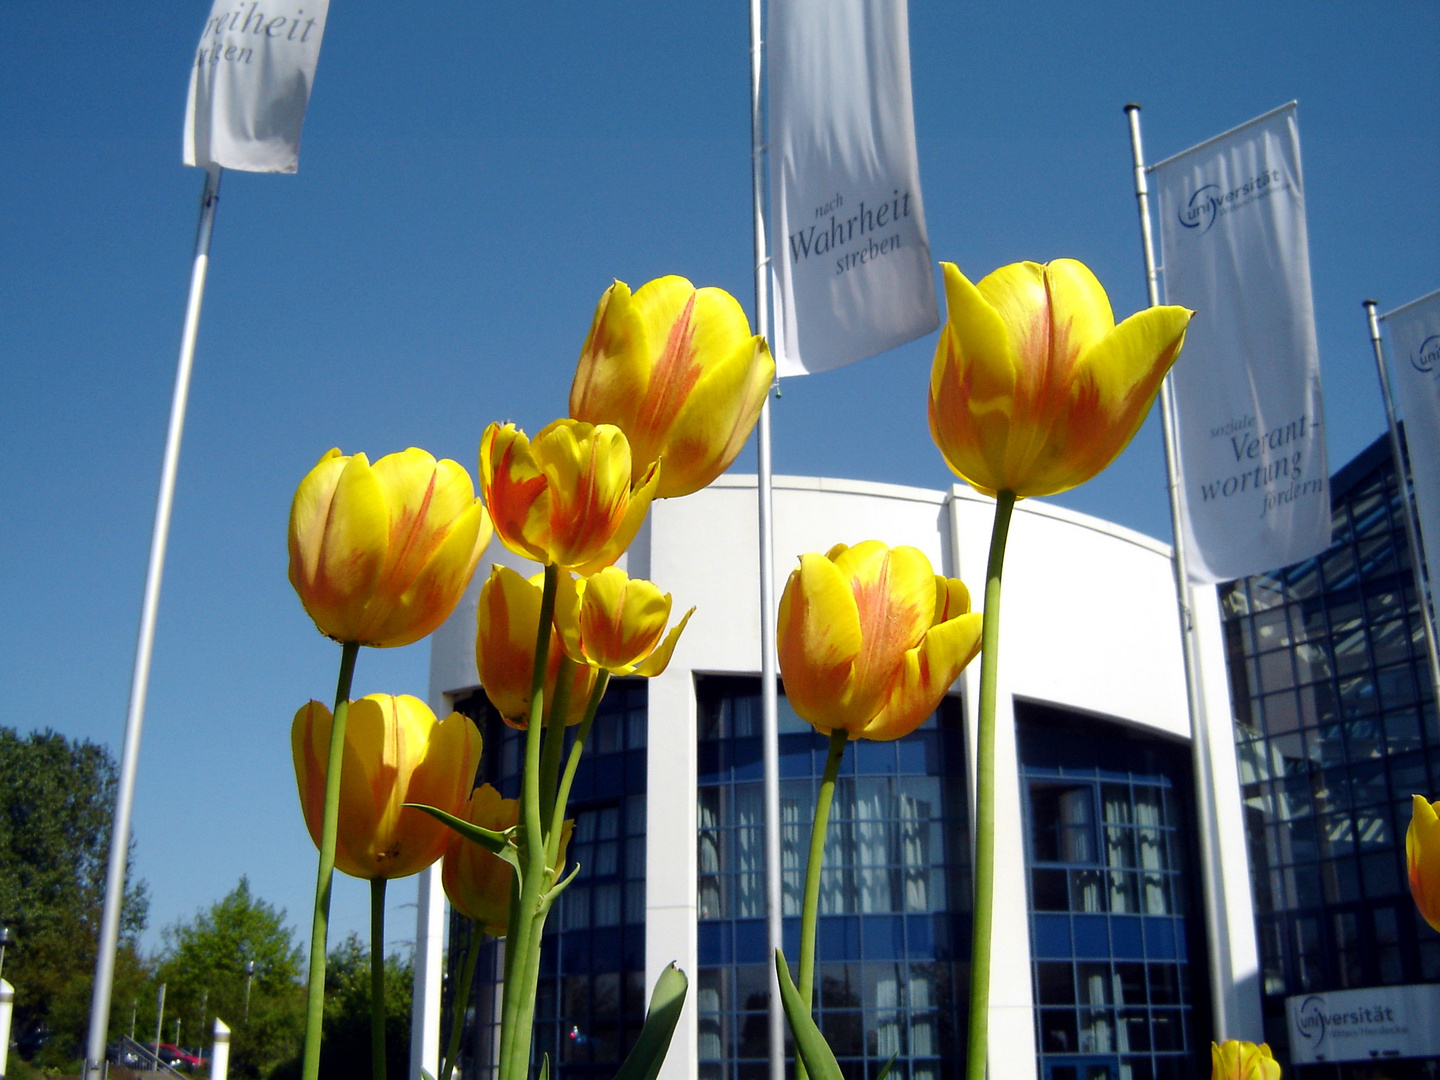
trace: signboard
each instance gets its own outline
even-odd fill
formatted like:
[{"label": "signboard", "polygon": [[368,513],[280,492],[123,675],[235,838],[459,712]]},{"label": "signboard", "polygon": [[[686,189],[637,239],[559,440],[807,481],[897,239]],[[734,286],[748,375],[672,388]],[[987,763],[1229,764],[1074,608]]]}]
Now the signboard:
[{"label": "signboard", "polygon": [[1293,1064],[1436,1056],[1440,1054],[1440,983],[1381,987],[1293,996],[1285,1000]]}]

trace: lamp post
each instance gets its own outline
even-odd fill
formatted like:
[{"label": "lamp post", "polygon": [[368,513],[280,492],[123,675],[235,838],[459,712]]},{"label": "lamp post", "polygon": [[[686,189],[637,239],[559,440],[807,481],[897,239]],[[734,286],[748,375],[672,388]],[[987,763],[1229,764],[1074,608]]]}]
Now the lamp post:
[{"label": "lamp post", "polygon": [[5,953],[6,949],[15,944],[15,938],[11,930],[8,926],[0,926],[0,974],[3,974],[3,969]]},{"label": "lamp post", "polygon": [[247,960],[244,967],[246,978],[246,984],[244,1004],[244,1015],[241,1023],[248,1023],[248,1016],[250,1001],[251,985],[255,968],[255,962],[252,960]]}]

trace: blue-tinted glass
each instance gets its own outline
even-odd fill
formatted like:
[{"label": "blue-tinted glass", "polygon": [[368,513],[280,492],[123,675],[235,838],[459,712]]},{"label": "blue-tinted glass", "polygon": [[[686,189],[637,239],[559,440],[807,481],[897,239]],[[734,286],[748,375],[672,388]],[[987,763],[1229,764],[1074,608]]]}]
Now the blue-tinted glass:
[{"label": "blue-tinted glass", "polygon": [[1037,957],[1069,959],[1073,954],[1070,931],[1070,921],[1068,915],[1043,915],[1038,913],[1032,916],[1033,937],[1032,946]]},{"label": "blue-tinted glass", "polygon": [[1129,958],[1140,959],[1144,958],[1143,924],[1146,920],[1138,917],[1112,916],[1110,929],[1113,954],[1116,958]]},{"label": "blue-tinted glass", "polygon": [[1176,950],[1174,928],[1168,919],[1146,919],[1144,929],[1146,953],[1150,959],[1172,959],[1176,957]]},{"label": "blue-tinted glass", "polygon": [[1073,919],[1074,949],[1076,957],[1099,958],[1111,956],[1111,951],[1108,930],[1108,918],[1103,916],[1074,915]]}]

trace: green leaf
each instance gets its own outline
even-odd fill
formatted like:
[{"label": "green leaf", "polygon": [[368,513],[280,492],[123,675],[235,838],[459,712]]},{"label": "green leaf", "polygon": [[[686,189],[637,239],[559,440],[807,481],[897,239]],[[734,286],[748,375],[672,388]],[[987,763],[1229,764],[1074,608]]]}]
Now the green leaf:
[{"label": "green leaf", "polygon": [[541,1067],[539,1074],[538,1080],[549,1080],[550,1070],[550,1059],[548,1053],[543,1053]]},{"label": "green leaf", "polygon": [[791,978],[783,953],[776,949],[775,963],[783,1007],[796,1045],[797,1052],[809,1077],[815,1080],[843,1080],[837,1061],[813,1019]]},{"label": "green leaf", "polygon": [[402,805],[420,810],[439,820],[467,839],[479,845],[519,870],[519,863],[517,850],[511,839],[515,829],[498,832],[468,822],[436,807],[414,803],[403,803]]},{"label": "green leaf", "polygon": [[667,1053],[682,1010],[688,987],[688,978],[673,962],[662,972],[653,990],[645,1022],[635,1045],[616,1075],[615,1080],[655,1080]]},{"label": "green leaf", "polygon": [[875,1080],[885,1080],[898,1057],[898,1052],[889,1059]]}]

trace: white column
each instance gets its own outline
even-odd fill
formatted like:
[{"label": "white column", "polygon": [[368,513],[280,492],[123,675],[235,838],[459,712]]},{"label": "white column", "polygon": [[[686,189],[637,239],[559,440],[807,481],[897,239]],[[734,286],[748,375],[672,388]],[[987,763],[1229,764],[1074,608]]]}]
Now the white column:
[{"label": "white column", "polygon": [[228,1060],[230,1048],[230,1028],[218,1017],[214,1020],[211,1060],[210,1080],[226,1080],[228,1069]]},{"label": "white column", "polygon": [[1225,1012],[1223,1030],[1231,1037],[1259,1042],[1262,1038],[1260,974],[1245,827],[1234,738],[1234,727],[1218,593],[1214,586],[1193,586],[1200,697],[1203,704],[1204,733],[1210,752],[1213,804],[1216,824],[1212,855],[1217,871],[1220,940],[1210,954],[1219,958],[1220,970],[1212,973]]},{"label": "white column", "polygon": [[440,879],[441,864],[437,863],[418,874],[416,931],[412,958],[413,972],[411,1046],[409,1074],[418,1078],[423,1071],[434,1078],[439,1071],[441,990],[445,957],[443,948],[446,920],[446,903]]},{"label": "white column", "polygon": [[697,889],[697,708],[692,671],[674,666],[649,682],[648,705],[645,973],[647,994],[667,965],[675,961],[691,982],[686,1003],[658,1080],[690,1080],[698,1074],[697,994],[698,990]]}]

